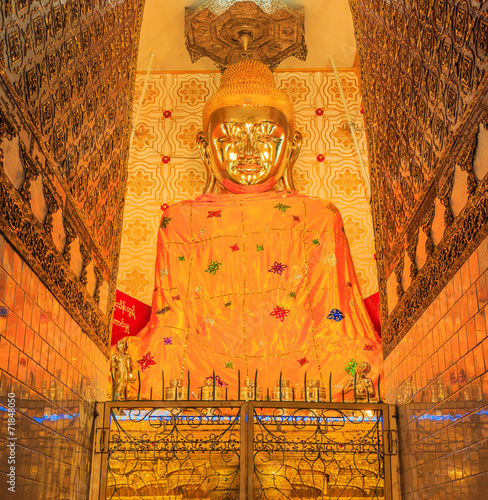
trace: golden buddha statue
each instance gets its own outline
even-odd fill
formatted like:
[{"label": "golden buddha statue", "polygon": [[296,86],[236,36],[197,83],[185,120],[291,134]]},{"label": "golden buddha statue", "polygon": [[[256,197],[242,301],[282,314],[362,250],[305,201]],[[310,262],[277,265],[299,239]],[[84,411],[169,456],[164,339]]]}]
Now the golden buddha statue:
[{"label": "golden buddha statue", "polygon": [[132,360],[128,350],[128,344],[126,339],[122,339],[117,342],[116,348],[116,352],[112,355],[110,363],[110,369],[113,377],[114,393],[114,400],[122,400],[126,398],[126,393],[129,382],[134,382]]},{"label": "golden buddha statue", "polygon": [[208,100],[203,113],[203,131],[198,136],[199,150],[209,174],[204,193],[193,200],[180,202],[166,209],[162,216],[158,239],[155,288],[151,319],[147,327],[131,341],[144,363],[142,394],[148,396],[151,385],[157,395],[163,369],[166,380],[185,377],[188,369],[195,384],[214,373],[227,385],[229,398],[237,398],[237,380],[253,379],[258,369],[258,386],[272,388],[280,374],[296,383],[302,381],[306,370],[310,379],[320,380],[322,387],[332,371],[334,384],[346,382],[345,366],[350,358],[362,351],[377,375],[381,366],[381,346],[363,303],[339,210],[329,202],[294,192],[292,170],[300,149],[301,136],[295,127],[293,107],[285,93],[276,88],[272,73],[264,64],[254,61],[241,61],[230,66],[223,74],[220,89]]}]

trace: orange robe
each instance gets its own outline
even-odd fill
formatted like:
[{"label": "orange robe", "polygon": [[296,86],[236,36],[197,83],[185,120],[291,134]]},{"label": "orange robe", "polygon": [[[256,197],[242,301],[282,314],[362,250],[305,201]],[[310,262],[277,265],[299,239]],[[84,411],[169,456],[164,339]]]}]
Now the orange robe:
[{"label": "orange robe", "polygon": [[258,369],[258,386],[274,388],[281,372],[283,377],[301,385],[306,371],[308,380],[319,377],[327,388],[331,371],[336,393],[349,377],[344,368],[352,361],[369,361],[373,368],[370,375],[375,381],[382,367],[381,345],[363,303],[340,213],[332,203],[291,192],[268,192],[260,194],[206,194],[171,206],[163,213],[158,238],[155,287],[150,323],[131,342],[134,362],[148,355],[154,362],[141,373],[144,396],[153,386],[155,399],[161,395],[161,370],[164,370],[166,387],[170,378],[182,378],[186,386],[187,369],[191,371],[192,391],[214,372],[229,386],[229,400],[237,395],[237,374],[240,369],[241,385],[245,378],[253,378]]}]

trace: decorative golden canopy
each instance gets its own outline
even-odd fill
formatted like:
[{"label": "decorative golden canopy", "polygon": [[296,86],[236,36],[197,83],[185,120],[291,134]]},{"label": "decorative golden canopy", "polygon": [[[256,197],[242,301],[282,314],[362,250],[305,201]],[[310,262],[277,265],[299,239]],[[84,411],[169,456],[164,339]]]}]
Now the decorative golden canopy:
[{"label": "decorative golden canopy", "polygon": [[250,1],[228,0],[210,0],[196,9],[186,8],[185,29],[186,45],[193,63],[204,56],[210,57],[221,70],[233,63],[242,60],[259,60],[273,70],[283,59],[293,56],[305,61],[307,54],[304,33],[304,8],[293,9],[276,0],[254,0]]}]

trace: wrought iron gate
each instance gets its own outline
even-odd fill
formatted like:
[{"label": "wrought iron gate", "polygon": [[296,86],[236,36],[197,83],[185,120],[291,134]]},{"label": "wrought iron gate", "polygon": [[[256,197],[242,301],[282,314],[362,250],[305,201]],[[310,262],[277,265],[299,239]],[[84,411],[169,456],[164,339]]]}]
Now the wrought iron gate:
[{"label": "wrought iron gate", "polygon": [[101,476],[95,482],[99,500],[136,498],[157,500],[182,499],[331,499],[356,498],[391,499],[391,455],[396,454],[396,439],[390,429],[390,406],[380,403],[335,403],[212,401],[208,402],[196,401],[159,402],[151,401],[104,402],[100,407],[100,425],[95,434],[95,460],[99,461]]}]

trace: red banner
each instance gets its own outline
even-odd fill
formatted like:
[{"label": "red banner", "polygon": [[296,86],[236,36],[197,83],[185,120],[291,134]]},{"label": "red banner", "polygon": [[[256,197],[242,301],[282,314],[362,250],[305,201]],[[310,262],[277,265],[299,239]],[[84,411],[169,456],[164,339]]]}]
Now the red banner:
[{"label": "red banner", "polygon": [[151,310],[150,306],[118,290],[116,292],[116,300],[112,330],[112,337],[111,341],[112,345],[116,344],[123,337],[136,335],[148,322],[150,318]]},{"label": "red banner", "polygon": [[364,300],[365,305],[371,320],[379,336],[381,337],[381,324],[380,319],[379,298],[379,294],[378,292],[370,296],[365,299]]}]

